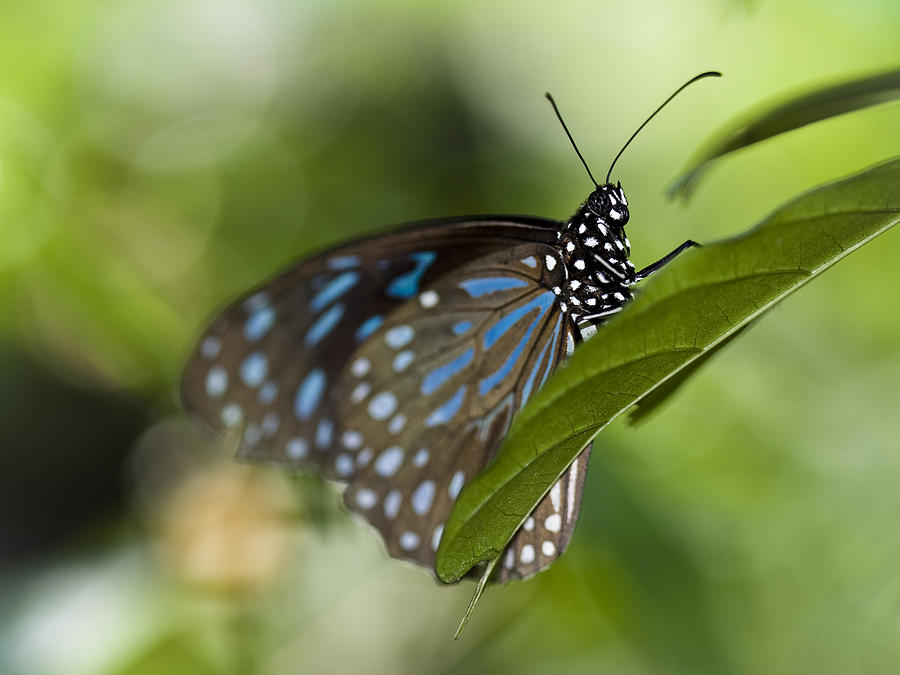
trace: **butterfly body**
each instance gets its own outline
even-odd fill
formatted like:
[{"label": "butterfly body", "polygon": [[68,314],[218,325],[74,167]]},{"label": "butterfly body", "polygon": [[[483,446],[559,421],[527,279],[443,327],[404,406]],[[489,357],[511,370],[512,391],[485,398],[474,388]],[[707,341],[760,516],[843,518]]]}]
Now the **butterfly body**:
[{"label": "butterfly body", "polygon": [[598,186],[560,232],[559,247],[566,278],[563,285],[553,289],[560,298],[564,311],[569,311],[574,321],[595,320],[616,312],[632,297],[630,288],[636,281],[635,268],[629,259],[630,244],[624,230],[629,217],[626,198],[620,185],[608,185]]}]

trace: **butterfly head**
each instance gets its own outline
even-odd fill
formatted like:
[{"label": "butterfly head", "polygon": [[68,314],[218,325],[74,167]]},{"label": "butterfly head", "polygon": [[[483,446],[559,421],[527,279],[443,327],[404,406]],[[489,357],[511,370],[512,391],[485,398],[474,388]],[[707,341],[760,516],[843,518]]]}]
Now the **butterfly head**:
[{"label": "butterfly head", "polygon": [[629,217],[628,203],[620,184],[613,185],[609,183],[598,187],[588,196],[587,205],[589,209],[601,222],[605,220],[608,225],[612,225],[622,228],[627,224]]}]

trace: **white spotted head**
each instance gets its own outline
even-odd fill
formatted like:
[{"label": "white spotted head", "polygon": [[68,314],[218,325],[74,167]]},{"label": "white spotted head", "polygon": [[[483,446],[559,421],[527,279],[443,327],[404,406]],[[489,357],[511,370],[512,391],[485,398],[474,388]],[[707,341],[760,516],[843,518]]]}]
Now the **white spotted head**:
[{"label": "white spotted head", "polygon": [[614,227],[624,228],[629,219],[628,203],[621,186],[619,182],[615,185],[609,184],[598,186],[588,197],[586,204],[591,213],[597,217],[597,222],[605,222]]}]

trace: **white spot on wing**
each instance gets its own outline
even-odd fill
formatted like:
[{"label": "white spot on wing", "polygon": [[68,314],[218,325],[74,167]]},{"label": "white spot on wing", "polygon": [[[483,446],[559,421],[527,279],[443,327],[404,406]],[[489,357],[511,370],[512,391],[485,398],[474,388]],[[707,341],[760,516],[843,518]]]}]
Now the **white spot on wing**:
[{"label": "white spot on wing", "polygon": [[535,552],[534,547],[530,544],[525,544],[522,548],[520,552],[520,561],[524,564],[531,564],[535,559]]},{"label": "white spot on wing", "polygon": [[558,480],[552,487],[550,492],[551,502],[553,507],[555,511],[559,511],[561,507],[561,484]]},{"label": "white spot on wing", "polygon": [[376,420],[382,420],[386,419],[393,414],[397,406],[397,401],[396,396],[391,392],[381,392],[373,397],[369,403],[368,407],[368,411],[371,417]]},{"label": "white spot on wing", "polygon": [[407,368],[413,360],[415,355],[411,350],[403,350],[396,355],[391,366],[395,372],[401,372]]},{"label": "white spot on wing", "polygon": [[220,354],[222,345],[221,340],[215,336],[208,336],[202,341],[200,352],[202,357],[209,360],[216,358]]},{"label": "white spot on wing", "polygon": [[373,455],[374,454],[371,448],[363,448],[357,455],[357,466],[361,468],[367,466]]},{"label": "white spot on wing", "polygon": [[208,372],[205,382],[205,387],[207,395],[214,398],[221,397],[227,389],[229,381],[227,373],[222,367],[217,365],[212,367]]},{"label": "white spot on wing", "polygon": [[378,503],[378,496],[374,491],[368,488],[362,488],[356,492],[355,499],[357,505],[366,510],[373,508]]},{"label": "white spot on wing", "polygon": [[364,357],[360,357],[352,364],[351,369],[352,374],[357,377],[363,377],[370,371],[371,365],[370,361]]},{"label": "white spot on wing", "polygon": [[549,254],[545,256],[545,265],[548,270],[552,271],[555,267],[557,263],[556,259]]},{"label": "white spot on wing", "polygon": [[414,331],[412,327],[408,325],[400,325],[389,329],[385,334],[385,341],[391,348],[398,349],[402,348],[410,342],[414,336]]},{"label": "white spot on wing", "polygon": [[346,430],[342,435],[342,444],[347,448],[351,450],[355,450],[362,446],[363,440],[363,436],[359,431],[350,429],[352,430]]},{"label": "white spot on wing", "polygon": [[426,480],[421,483],[412,494],[411,499],[411,505],[413,510],[417,515],[422,516],[428,513],[432,505],[436,490],[435,482],[431,480]]},{"label": "white spot on wing", "polygon": [[427,290],[420,294],[419,298],[421,305],[425,308],[429,308],[433,307],[438,304],[439,300],[439,296],[435,291],[431,290]]},{"label": "white spot on wing", "polygon": [[403,430],[405,426],[407,420],[406,416],[402,413],[397,413],[391,420],[389,424],[389,433],[396,434]]},{"label": "white spot on wing", "polygon": [[340,453],[335,460],[335,467],[336,473],[340,476],[348,476],[353,473],[354,467],[353,459],[347,453]]},{"label": "white spot on wing", "polygon": [[552,557],[556,552],[556,546],[552,541],[546,540],[541,543],[541,551],[544,556],[548,557]]},{"label": "white spot on wing", "polygon": [[382,452],[375,461],[374,468],[377,474],[385,478],[393,476],[399,468],[402,462],[404,454],[403,449],[398,446],[392,446]]},{"label": "white spot on wing", "polygon": [[457,498],[465,482],[465,475],[462,470],[458,470],[454,474],[451,479],[448,489],[449,496],[454,500]]},{"label": "white spot on wing", "polygon": [[307,440],[297,437],[290,439],[286,444],[285,449],[286,455],[292,459],[301,459],[307,456],[309,448]]},{"label": "white spot on wing", "polygon": [[328,450],[331,444],[333,433],[333,425],[332,421],[326,418],[320,420],[315,433],[315,445],[321,450]]},{"label": "white spot on wing", "polygon": [[392,489],[384,499],[383,506],[385,516],[391,520],[397,516],[402,502],[402,493],[397,489]]},{"label": "white spot on wing", "polygon": [[265,405],[271,403],[275,398],[278,392],[278,386],[276,382],[272,381],[268,381],[262,385],[257,395],[257,398],[259,402]]},{"label": "white spot on wing", "polygon": [[415,550],[419,546],[420,540],[419,535],[414,532],[406,531],[400,535],[399,542],[401,548],[407,551]]},{"label": "white spot on wing", "polygon": [[557,533],[561,530],[562,518],[559,513],[554,513],[549,516],[545,519],[544,526],[547,530],[553,532]]},{"label": "white spot on wing", "polygon": [[572,463],[569,470],[568,480],[567,501],[567,511],[566,516],[567,520],[571,520],[575,509],[575,495],[577,480],[576,481],[578,470],[579,460],[577,457]]},{"label": "white spot on wing", "polygon": [[358,403],[367,397],[371,389],[371,385],[367,382],[360,382],[351,393],[351,402]]},{"label": "white spot on wing", "polygon": [[243,419],[243,410],[240,405],[233,403],[229,403],[224,406],[221,412],[221,420],[224,425],[230,427],[239,424]]},{"label": "white spot on wing", "polygon": [[432,536],[431,544],[432,550],[436,551],[438,549],[444,528],[444,524],[439,524],[435,529]]}]

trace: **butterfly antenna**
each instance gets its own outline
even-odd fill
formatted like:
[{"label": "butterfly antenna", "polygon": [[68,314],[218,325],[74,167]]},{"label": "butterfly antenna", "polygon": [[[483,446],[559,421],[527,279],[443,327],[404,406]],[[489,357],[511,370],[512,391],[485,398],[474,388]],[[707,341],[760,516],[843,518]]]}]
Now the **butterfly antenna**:
[{"label": "butterfly antenna", "polygon": [[575,151],[585,168],[590,178],[596,187],[599,187],[591,172],[589,167],[577,146],[562,117],[554,100],[550,93],[545,93],[545,96],[551,104],[556,115],[559,120]]},{"label": "butterfly antenna", "polygon": [[615,157],[610,167],[606,177],[606,183],[609,183],[610,176],[617,161],[629,145],[643,128],[673,99],[688,86],[701,79],[708,77],[722,77],[721,73],[717,71],[706,71],[692,78],[683,84],[658,107],[638,128],[626,142]]}]

